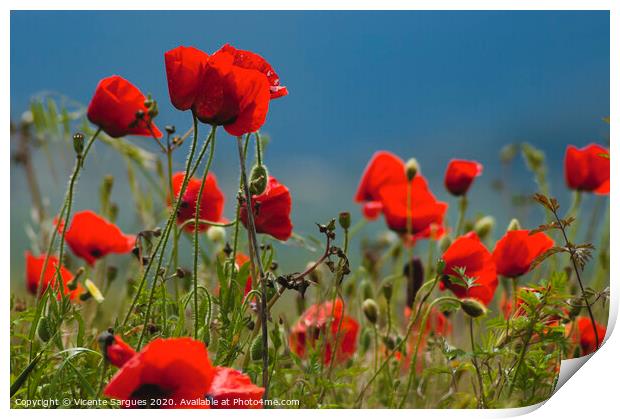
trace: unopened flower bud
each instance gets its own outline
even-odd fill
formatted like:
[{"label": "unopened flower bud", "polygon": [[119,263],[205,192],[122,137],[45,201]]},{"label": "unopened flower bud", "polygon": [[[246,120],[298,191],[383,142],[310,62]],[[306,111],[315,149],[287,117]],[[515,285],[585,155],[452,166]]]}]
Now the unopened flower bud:
[{"label": "unopened flower bud", "polygon": [[351,222],[351,214],[348,212],[341,212],[338,219],[340,225],[344,230],[348,230],[350,228]]},{"label": "unopened flower bud", "polygon": [[213,242],[218,243],[223,242],[226,238],[226,232],[224,228],[219,226],[211,226],[207,231],[207,237]]},{"label": "unopened flower bud", "polygon": [[419,165],[416,159],[414,158],[410,158],[407,162],[405,166],[407,179],[410,181],[413,180],[419,171]]},{"label": "unopened flower bud", "polygon": [[184,278],[185,276],[185,270],[183,268],[179,267],[176,270],[176,276],[179,278]]},{"label": "unopened flower bud", "polygon": [[391,300],[393,292],[393,286],[391,282],[385,282],[382,287],[382,291],[384,296],[388,302]]},{"label": "unopened flower bud", "polygon": [[491,232],[495,225],[495,221],[494,217],[490,216],[485,216],[476,221],[473,227],[474,230],[480,239],[484,240]]},{"label": "unopened flower bud", "polygon": [[465,299],[461,300],[461,307],[465,313],[474,318],[476,318],[485,315],[487,311],[487,308],[481,302],[476,299],[470,298]]},{"label": "unopened flower bud", "polygon": [[513,218],[510,222],[508,226],[507,231],[521,230],[522,228],[520,223],[517,218]]},{"label": "unopened flower bud", "polygon": [[440,258],[437,262],[436,269],[437,274],[443,274],[446,264],[445,260],[441,259]]},{"label": "unopened flower bud", "polygon": [[439,240],[438,244],[440,252],[443,253],[449,248],[452,243],[452,239],[446,234]]},{"label": "unopened flower bud", "polygon": [[73,135],[73,144],[74,150],[79,158],[80,156],[81,158],[84,148],[84,134],[80,132],[79,132]]},{"label": "unopened flower bud", "polygon": [[263,193],[266,189],[268,184],[268,171],[266,166],[262,165],[255,165],[252,169],[249,182],[249,187],[251,195],[259,195]]},{"label": "unopened flower bud", "polygon": [[378,319],[379,313],[379,308],[376,302],[372,299],[366,299],[363,303],[362,307],[364,314],[370,323],[376,324]]},{"label": "unopened flower bud", "polygon": [[104,297],[101,292],[98,288],[94,283],[94,282],[89,279],[84,280],[84,285],[88,292],[98,303],[102,303],[104,301]]}]

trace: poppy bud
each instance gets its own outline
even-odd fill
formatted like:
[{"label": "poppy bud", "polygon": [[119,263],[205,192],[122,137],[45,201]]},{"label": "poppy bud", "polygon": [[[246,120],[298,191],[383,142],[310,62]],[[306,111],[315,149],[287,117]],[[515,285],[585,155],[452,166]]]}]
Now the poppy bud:
[{"label": "poppy bud", "polygon": [[419,165],[416,159],[414,158],[410,158],[407,162],[405,166],[406,176],[409,181],[413,180],[419,171]]},{"label": "poppy bud", "polygon": [[391,282],[385,282],[382,287],[382,291],[384,296],[388,302],[391,300],[393,292],[393,286]]},{"label": "poppy bud", "polygon": [[339,223],[341,227],[345,230],[349,230],[351,223],[351,216],[349,212],[341,212],[339,215]]},{"label": "poppy bud", "polygon": [[440,252],[443,253],[449,248],[452,243],[452,239],[446,234],[440,239],[439,244],[438,242]]},{"label": "poppy bud", "polygon": [[362,307],[364,314],[370,323],[376,324],[378,319],[379,313],[379,308],[376,302],[372,299],[366,299],[363,303]]},{"label": "poppy bud", "polygon": [[179,267],[176,271],[176,276],[179,278],[183,278],[185,275],[185,270],[183,268]]},{"label": "poppy bud", "polygon": [[79,158],[80,156],[81,158],[84,148],[84,134],[79,132],[73,135],[73,144],[74,150]]},{"label": "poppy bud", "polygon": [[410,262],[405,265],[403,273],[406,278],[406,305],[412,309],[416,296],[424,281],[424,268],[420,259],[418,258],[413,258]]},{"label": "poppy bud", "polygon": [[252,169],[250,176],[249,185],[250,193],[253,195],[260,195],[266,190],[268,182],[268,171],[266,166],[262,165],[255,165]]},{"label": "poppy bud", "polygon": [[476,299],[470,298],[465,299],[461,300],[461,307],[465,313],[474,318],[476,318],[486,314],[487,309],[481,302]]},{"label": "poppy bud", "polygon": [[495,219],[491,216],[485,216],[476,221],[473,227],[473,229],[479,237],[480,239],[484,240],[491,232],[495,225]]},{"label": "poppy bud", "polygon": [[98,288],[94,283],[94,282],[89,279],[84,280],[84,285],[87,290],[89,295],[93,297],[98,303],[102,303],[104,300],[104,298],[101,292]]},{"label": "poppy bud", "polygon": [[212,241],[216,243],[223,242],[226,238],[226,232],[224,228],[223,227],[215,226],[211,226],[207,231],[207,237]]},{"label": "poppy bud", "polygon": [[517,218],[513,218],[510,222],[507,228],[507,231],[521,230],[522,228],[520,223]]},{"label": "poppy bud", "polygon": [[52,336],[51,327],[50,321],[48,317],[41,317],[38,324],[37,329],[37,335],[41,340],[43,342],[48,342]]},{"label": "poppy bud", "polygon": [[446,265],[446,264],[445,260],[441,259],[437,260],[436,271],[438,274],[442,274],[444,272]]}]

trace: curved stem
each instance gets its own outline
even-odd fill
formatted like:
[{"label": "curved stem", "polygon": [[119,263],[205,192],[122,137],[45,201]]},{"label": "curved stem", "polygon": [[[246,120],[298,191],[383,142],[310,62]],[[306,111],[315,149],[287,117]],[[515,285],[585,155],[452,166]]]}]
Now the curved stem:
[{"label": "curved stem", "polygon": [[214,155],[215,147],[215,137],[216,127],[215,124],[212,128],[208,141],[211,145],[208,160],[203,175],[196,202],[196,211],[194,221],[193,250],[194,250],[193,261],[193,275],[194,297],[194,338],[198,339],[199,320],[198,299],[198,294],[197,290],[198,286],[198,240],[200,228],[199,229],[200,212],[201,202],[205,184]]}]

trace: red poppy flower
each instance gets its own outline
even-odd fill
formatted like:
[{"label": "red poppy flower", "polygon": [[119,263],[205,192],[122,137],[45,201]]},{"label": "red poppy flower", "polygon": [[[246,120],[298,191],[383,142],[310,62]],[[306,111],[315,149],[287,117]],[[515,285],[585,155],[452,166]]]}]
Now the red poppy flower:
[{"label": "red poppy flower", "polygon": [[[116,75],[101,80],[98,85],[88,107],[87,114],[89,121],[98,126],[111,137],[120,137],[128,135],[149,136],[154,135],[158,138],[162,138],[162,134],[149,117],[147,108],[144,103],[146,98],[138,88],[122,77]],[[143,119],[136,119],[136,113],[141,110],[144,114]]]},{"label": "red poppy flower", "polygon": [[444,275],[459,277],[456,268],[464,268],[466,277],[474,278],[473,286],[467,288],[463,285],[458,284],[449,279],[443,279],[439,286],[441,290],[449,289],[459,298],[475,298],[487,306],[492,301],[498,282],[496,268],[491,254],[482,243],[479,238],[473,231],[456,239],[443,254],[442,258],[445,262]]},{"label": "red poppy flower", "polygon": [[[141,407],[149,407],[150,399],[170,399],[172,404],[158,407],[170,408],[189,407],[205,407],[201,402],[209,391],[215,375],[215,369],[211,364],[204,343],[188,338],[179,338],[163,339],[159,338],[153,341],[146,346],[136,355],[127,362],[123,366],[114,376],[104,390],[106,396],[128,402],[136,403],[140,401],[145,404]],[[191,403],[200,403],[195,405]]]},{"label": "red poppy flower", "polygon": [[445,175],[444,183],[448,191],[455,196],[460,196],[466,194],[475,178],[481,175],[484,167],[478,162],[465,160],[458,160],[454,159],[449,162]]},{"label": "red poppy flower", "polygon": [[[426,180],[422,175],[418,174],[409,182],[385,185],[380,189],[379,194],[381,200],[383,204],[384,217],[389,228],[400,233],[407,233],[408,217],[410,220],[411,233],[419,238],[424,237],[424,234],[420,235],[433,225],[440,226],[443,224],[443,218],[448,206],[446,203],[436,200],[429,188]],[[409,195],[407,192],[408,187],[410,191]],[[408,196],[411,200],[408,204]]]},{"label": "red poppy flower", "polygon": [[218,366],[215,369],[215,376],[206,397],[213,401],[212,408],[262,408],[261,400],[264,393],[264,388],[254,385],[248,376],[232,368]]},{"label": "red poppy flower", "polygon": [[288,95],[288,91],[285,86],[281,86],[279,77],[272,67],[264,58],[257,54],[250,51],[236,49],[229,44],[226,44],[217,52],[231,54],[234,58],[233,65],[246,69],[258,71],[266,76],[269,82],[270,94],[270,98],[274,99]]},{"label": "red poppy flower", "polygon": [[[102,217],[91,211],[88,210],[75,213],[72,221],[65,234],[65,240],[75,255],[85,260],[88,264],[93,265],[95,261],[111,253],[117,253],[121,254],[130,252],[133,248],[135,244],[135,236],[124,234],[119,228]],[[58,223],[58,229],[61,234],[64,223]]]},{"label": "red poppy flower", "polygon": [[333,311],[333,319],[331,320],[330,335],[325,348],[324,363],[329,364],[333,351],[332,345],[336,342],[336,336],[338,333],[338,347],[336,351],[336,361],[343,362],[351,358],[354,354],[356,350],[359,325],[356,320],[344,314],[344,308],[342,300],[336,300],[335,307],[331,301],[313,305],[304,312],[298,321],[293,327],[289,339],[289,344],[292,351],[301,357],[305,356],[307,346],[313,347],[317,342],[321,342],[320,335],[325,333],[326,328]]},{"label": "red poppy flower", "polygon": [[[56,271],[59,264],[58,258],[53,256],[49,257],[42,280],[41,285],[39,286],[42,270],[45,263],[46,255],[42,255],[37,257],[33,256],[29,251],[25,251],[26,269],[26,281],[27,289],[31,294],[36,295],[38,290],[41,296],[50,285],[54,287],[57,276]],[[60,273],[64,286],[64,292],[71,300],[78,299],[83,289],[79,283],[77,288],[72,291],[68,289],[67,285],[74,277],[72,273],[60,264]]]},{"label": "red poppy flower", "polygon": [[[257,233],[261,233],[268,234],[279,240],[284,241],[288,240],[292,236],[293,226],[290,217],[292,202],[289,189],[274,178],[270,176],[266,190],[262,194],[254,196],[251,199],[254,212],[254,222]],[[247,227],[247,204],[241,205],[240,218],[243,224]]]},{"label": "red poppy flower", "polygon": [[121,368],[136,355],[136,351],[118,336],[110,332],[105,332],[100,335],[99,340],[106,358],[108,362],[117,367]]},{"label": "red poppy flower", "polygon": [[194,47],[188,47],[180,46],[165,53],[165,62],[169,93],[173,106],[182,111],[190,109],[193,105],[201,78],[209,59],[209,55]]},{"label": "red poppy flower", "polygon": [[532,263],[535,259],[546,251],[554,246],[554,241],[543,232],[532,234],[527,230],[510,230],[497,242],[493,254],[493,259],[495,263],[498,274],[508,277],[513,278],[520,276],[528,272]]},{"label": "red poppy flower", "polygon": [[265,122],[270,100],[288,94],[287,88],[280,86],[279,78],[273,69],[262,57],[249,51],[237,50],[230,45],[226,45],[210,56],[194,48],[188,47],[179,47],[167,52],[165,58],[169,90],[173,105],[181,110],[192,109],[201,122],[216,125],[222,125],[232,135],[238,136],[258,130]]},{"label": "red poppy flower", "polygon": [[[202,193],[200,209],[200,219],[215,222],[221,222],[225,199],[223,193],[219,188],[215,174],[208,173]],[[189,220],[195,220],[196,212],[196,206],[201,184],[201,179],[195,178],[191,178],[188,182],[180,207],[177,218],[177,223],[182,224]],[[185,172],[179,172],[173,175],[172,182],[172,186],[175,196],[178,197],[182,186],[185,175]],[[183,228],[186,232],[194,232],[194,223],[190,222]],[[209,226],[201,223],[198,230],[202,232],[207,230]],[[170,198],[167,203],[171,205]]]},{"label": "red poppy flower", "polygon": [[567,186],[571,189],[592,192],[603,195],[608,195],[610,190],[610,166],[609,151],[603,147],[595,144],[591,144],[581,149],[578,149],[571,145],[567,147],[565,158],[565,177]]},{"label": "red poppy flower", "polygon": [[362,212],[365,218],[369,220],[374,220],[380,215],[383,210],[383,204],[381,200],[380,191],[382,187],[391,184],[399,184],[407,182],[404,163],[398,156],[386,151],[380,151],[375,153],[369,162],[363,174],[355,196],[355,201],[362,204]]},{"label": "red poppy flower", "polygon": [[[592,324],[592,323],[589,317],[580,317],[576,320],[577,322],[578,332],[576,336],[582,352],[582,356],[584,356],[594,352],[597,350],[596,343],[596,338]],[[599,340],[599,348],[602,343],[606,334],[606,327],[601,325],[597,322],[595,322],[596,329]]]}]

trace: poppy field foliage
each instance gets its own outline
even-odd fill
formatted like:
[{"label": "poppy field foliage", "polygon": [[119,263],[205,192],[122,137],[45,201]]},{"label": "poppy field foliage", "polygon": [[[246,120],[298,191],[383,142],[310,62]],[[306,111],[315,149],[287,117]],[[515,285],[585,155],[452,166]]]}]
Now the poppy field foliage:
[{"label": "poppy field foliage", "polygon": [[[32,216],[19,289],[11,289],[11,406],[17,399],[74,398],[118,401],[113,407],[192,408],[500,408],[530,405],[547,399],[554,390],[561,360],[593,353],[605,339],[608,308],[610,154],[607,146],[594,143],[583,148],[567,145],[563,166],[548,165],[542,151],[527,143],[506,145],[499,153],[504,165],[521,155],[538,188],[513,204],[532,207],[528,215],[497,226],[493,207],[471,211],[469,193],[487,174],[481,162],[456,158],[446,162],[444,184],[432,185],[424,175],[425,162],[378,149],[359,170],[358,190],[340,191],[359,206],[359,214],[334,209],[332,219],[317,220],[313,238],[296,232],[293,205],[297,191],[287,186],[287,178],[269,170],[268,137],[260,133],[273,101],[285,102],[296,91],[265,57],[227,44],[213,54],[183,45],[164,53],[162,66],[167,78],[169,98],[153,98],[118,74],[100,80],[87,107],[71,112],[52,101],[35,100],[22,121],[11,126],[17,168],[25,173],[32,202]],[[110,147],[127,167],[127,181],[134,200],[120,204],[111,200],[115,177],[102,178],[98,196],[88,208],[76,208],[75,197],[82,192],[79,178],[89,171],[93,148]],[[49,208],[32,155],[47,152],[49,147],[61,147],[73,164],[61,208]],[[238,157],[228,163],[239,168],[238,189],[227,191],[211,168],[219,147],[233,149]],[[278,247],[289,241],[315,256],[293,272],[284,271],[278,264]],[[159,121],[157,100],[167,100],[188,119],[183,131]],[[550,192],[547,173],[562,173],[574,202],[560,203]],[[119,212],[131,213],[141,227],[130,231],[120,225]],[[134,136],[148,137],[160,154],[143,149]],[[224,215],[224,202],[232,202],[235,209],[231,219]],[[445,203],[435,196],[442,187],[451,195]],[[366,228],[371,222],[383,227],[377,236]],[[184,160],[184,170],[173,171],[174,158]],[[456,207],[457,219],[448,218],[448,207]],[[497,184],[497,194],[510,193],[505,185]],[[350,245],[355,236],[362,238],[358,249]],[[594,202],[593,210],[584,211],[584,201]]]}]

